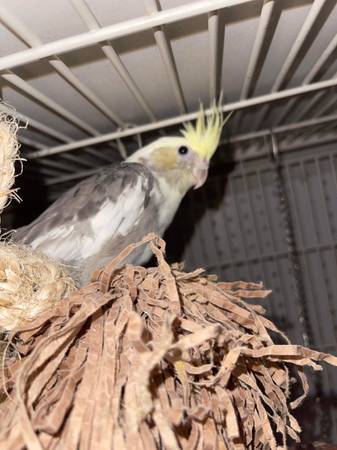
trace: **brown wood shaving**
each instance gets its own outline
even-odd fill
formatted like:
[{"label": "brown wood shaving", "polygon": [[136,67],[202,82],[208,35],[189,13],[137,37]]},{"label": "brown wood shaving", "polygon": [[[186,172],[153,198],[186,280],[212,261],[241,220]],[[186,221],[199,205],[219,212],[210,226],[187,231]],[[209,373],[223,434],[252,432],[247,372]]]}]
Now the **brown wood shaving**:
[{"label": "brown wood shaving", "polygon": [[[263,298],[269,293],[260,285],[249,283],[214,283],[201,270],[188,274],[169,266],[164,259],[164,242],[152,234],[139,243],[128,247],[104,269],[95,274],[92,283],[42,314],[27,327],[17,332],[17,349],[21,354],[21,360],[8,359],[3,382],[10,396],[1,406],[0,448],[15,450],[65,450],[187,449],[284,449],[289,436],[299,441],[300,427],[290,411],[304,399],[308,389],[302,366],[309,365],[316,370],[321,367],[313,361],[324,361],[337,366],[336,357],[293,345],[286,341],[285,345],[274,344],[271,334],[277,333],[276,326],[262,316],[260,307],[256,308],[241,300],[248,297]],[[147,269],[129,266],[119,267],[122,260],[138,246],[149,244],[158,260],[158,267]],[[289,369],[298,371],[297,382],[301,383],[304,394],[298,399],[292,398]]]}]

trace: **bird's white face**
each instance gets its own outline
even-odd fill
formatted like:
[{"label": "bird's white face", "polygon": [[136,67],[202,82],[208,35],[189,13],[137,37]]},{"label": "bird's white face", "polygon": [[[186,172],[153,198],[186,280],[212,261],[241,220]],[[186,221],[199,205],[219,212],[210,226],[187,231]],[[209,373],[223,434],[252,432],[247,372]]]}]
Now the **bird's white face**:
[{"label": "bird's white face", "polygon": [[209,162],[217,148],[220,141],[222,129],[225,123],[231,115],[230,113],[224,121],[220,106],[221,99],[218,104],[214,101],[206,119],[203,107],[201,104],[195,125],[190,122],[184,124],[180,137],[164,137],[141,149],[127,159],[131,162],[138,162],[144,164],[168,183],[170,188],[184,195],[192,186],[196,189],[202,186],[207,179]]},{"label": "bird's white face", "polygon": [[209,161],[203,159],[191,148],[187,145],[180,145],[175,149],[177,161],[177,165],[188,172],[192,172],[192,174],[195,180],[194,189],[200,188],[205,182],[207,178],[208,174]]},{"label": "bird's white face", "polygon": [[205,183],[208,173],[209,161],[200,157],[196,151],[189,146],[186,140],[182,137],[168,137],[159,139],[149,146],[139,150],[129,158],[129,161],[139,162],[147,166],[153,171],[166,178],[171,183],[179,189],[185,191],[191,188],[197,189]]}]

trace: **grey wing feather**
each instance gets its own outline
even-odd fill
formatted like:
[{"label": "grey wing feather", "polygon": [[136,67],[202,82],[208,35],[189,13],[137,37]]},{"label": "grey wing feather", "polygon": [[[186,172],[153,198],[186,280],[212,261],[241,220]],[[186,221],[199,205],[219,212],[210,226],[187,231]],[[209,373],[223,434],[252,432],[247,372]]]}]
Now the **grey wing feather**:
[{"label": "grey wing feather", "polygon": [[116,203],[122,190],[126,187],[135,185],[141,178],[142,182],[144,203],[144,209],[149,200],[154,181],[152,174],[145,166],[135,163],[121,163],[121,164],[103,169],[93,176],[79,183],[64,194],[32,223],[17,230],[12,237],[14,241],[28,244],[32,244],[37,239],[54,229],[61,227],[68,228],[75,224],[78,225],[96,214],[107,200]]}]

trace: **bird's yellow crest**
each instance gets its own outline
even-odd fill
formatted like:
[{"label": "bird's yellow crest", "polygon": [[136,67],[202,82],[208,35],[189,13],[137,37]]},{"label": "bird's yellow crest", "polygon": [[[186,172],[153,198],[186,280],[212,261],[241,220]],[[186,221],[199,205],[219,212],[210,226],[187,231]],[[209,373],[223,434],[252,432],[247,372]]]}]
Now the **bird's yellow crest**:
[{"label": "bird's yellow crest", "polygon": [[223,119],[223,115],[219,105],[214,101],[211,109],[211,113],[206,117],[203,106],[201,103],[195,126],[191,123],[184,124],[184,128],[181,132],[190,147],[203,159],[210,160],[219,144],[222,130],[224,125],[233,113],[229,113],[225,119]]}]

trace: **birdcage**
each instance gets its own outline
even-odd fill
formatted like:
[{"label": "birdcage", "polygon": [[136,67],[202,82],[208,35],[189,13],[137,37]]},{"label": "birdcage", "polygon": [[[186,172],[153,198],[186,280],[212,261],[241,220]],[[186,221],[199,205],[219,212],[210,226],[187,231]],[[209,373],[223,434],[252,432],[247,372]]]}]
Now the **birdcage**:
[{"label": "birdcage", "polygon": [[[187,193],[166,235],[169,262],[184,261],[187,271],[201,267],[227,281],[261,282],[274,293],[263,302],[269,316],[294,342],[324,352],[336,354],[337,334],[337,211],[335,199],[337,193],[336,104],[337,4],[332,0],[138,0],[61,0],[54,2],[39,0],[0,0],[0,85],[2,94],[1,113],[14,107],[20,123],[21,156],[27,160],[18,183],[23,201],[20,205],[11,204],[2,218],[2,228],[9,229],[28,223],[71,186],[108,165],[118,163],[138,149],[161,136],[175,134],[185,122],[196,119],[200,100],[206,107],[222,93],[221,107],[224,114],[234,112],[223,131],[220,148],[212,161],[207,182],[202,189]],[[310,397],[297,415],[304,429],[303,440],[308,443],[318,441],[337,442],[337,371],[324,366],[324,372],[310,376]]]}]

